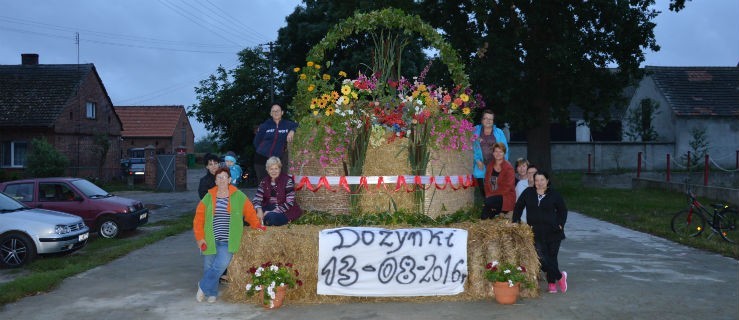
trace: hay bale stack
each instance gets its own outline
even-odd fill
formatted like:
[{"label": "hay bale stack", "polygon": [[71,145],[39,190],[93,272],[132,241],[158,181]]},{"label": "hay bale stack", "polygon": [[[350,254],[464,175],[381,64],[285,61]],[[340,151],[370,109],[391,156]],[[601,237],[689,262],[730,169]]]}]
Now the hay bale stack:
[{"label": "hay bale stack", "polygon": [[[408,156],[407,139],[403,139],[377,147],[369,146],[367,151],[362,173],[363,176],[392,176],[405,175],[410,173],[411,169],[408,163]],[[389,209],[392,200],[398,209],[404,209],[410,212],[414,210],[413,194],[403,191],[393,192],[397,184],[385,183],[384,188],[376,189],[377,185],[370,185],[370,190],[366,191],[362,190],[358,197],[361,212],[373,212],[394,211]]]},{"label": "hay bale stack", "polygon": [[[429,188],[425,194],[425,211],[428,216],[435,218],[441,215],[452,213],[460,209],[473,206],[474,200],[475,188],[471,187],[466,189],[453,190],[448,185],[445,190],[438,190],[434,187]],[[427,166],[426,175],[433,176],[441,175],[445,176],[472,175],[471,169],[473,156],[472,150],[460,151],[438,150],[432,150],[430,153],[430,159]],[[455,187],[459,183],[456,179],[451,179]],[[437,181],[441,184],[445,181]]]},{"label": "hay bale stack", "polygon": [[[331,303],[397,301],[455,301],[488,299],[493,296],[490,283],[483,276],[485,265],[492,260],[509,261],[524,265],[528,270],[528,276],[535,288],[522,288],[521,297],[537,297],[539,293],[536,280],[540,267],[533,243],[533,233],[528,225],[513,224],[501,219],[454,224],[447,227],[468,229],[468,277],[465,287],[465,292],[452,296],[394,298],[375,298],[316,295],[318,267],[318,237],[320,230],[338,226],[327,226],[293,225],[269,228],[267,232],[246,231],[242,241],[241,249],[234,257],[229,269],[230,282],[224,293],[225,300],[236,302],[259,304],[262,295],[246,298],[245,290],[249,268],[269,261],[286,263],[291,261],[299,271],[303,286],[288,290],[287,297],[288,303]],[[384,226],[389,229],[408,228],[408,226]]]}]

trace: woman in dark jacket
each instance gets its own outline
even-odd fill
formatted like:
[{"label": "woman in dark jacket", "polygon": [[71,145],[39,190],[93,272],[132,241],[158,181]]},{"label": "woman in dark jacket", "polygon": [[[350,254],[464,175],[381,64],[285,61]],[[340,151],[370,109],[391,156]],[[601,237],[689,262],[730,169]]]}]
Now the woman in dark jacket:
[{"label": "woman in dark jacket", "polygon": [[271,118],[267,120],[258,127],[253,142],[256,151],[254,159],[255,169],[258,180],[262,180],[267,174],[264,164],[270,157],[275,156],[280,158],[281,162],[288,166],[288,158],[287,145],[292,142],[294,133],[299,124],[283,118],[284,111],[280,105],[276,104],[271,107],[270,112]]},{"label": "woman in dark jacket", "polygon": [[265,167],[267,168],[268,175],[261,180],[255,195],[254,200],[255,208],[258,216],[264,225],[273,226],[278,226],[283,225],[300,217],[302,211],[295,201],[295,197],[294,182],[293,178],[281,171],[282,165],[279,157],[272,157],[267,160]]},{"label": "woman in dark jacket", "polygon": [[515,205],[513,216],[513,222],[520,222],[524,207],[527,211],[527,223],[533,228],[535,246],[543,270],[546,274],[549,293],[557,293],[557,285],[562,293],[567,291],[567,273],[559,270],[558,259],[558,253],[561,242],[565,237],[564,228],[567,218],[567,208],[561,195],[550,188],[549,175],[544,172],[536,172],[534,176],[534,187],[529,187],[523,191]]}]

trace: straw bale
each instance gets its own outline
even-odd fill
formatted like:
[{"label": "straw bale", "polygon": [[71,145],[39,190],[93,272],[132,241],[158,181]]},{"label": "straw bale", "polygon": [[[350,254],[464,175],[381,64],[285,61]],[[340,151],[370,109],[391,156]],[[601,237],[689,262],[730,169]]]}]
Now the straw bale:
[{"label": "straw bale", "polygon": [[[474,198],[475,188],[471,187],[466,189],[462,188],[455,191],[448,186],[445,190],[438,190],[434,187],[429,188],[425,194],[425,211],[428,216],[435,218],[441,215],[454,212],[460,209],[472,207],[474,203]],[[430,157],[426,172],[427,175],[442,175],[447,176],[470,175],[473,156],[472,150],[459,151],[439,150],[431,150]],[[458,181],[454,178],[452,181],[456,187]]]},{"label": "straw bale", "polygon": [[[484,277],[484,266],[492,260],[508,261],[524,265],[527,269],[527,275],[534,288],[522,288],[521,297],[529,298],[538,297],[539,292],[536,280],[540,267],[533,243],[533,234],[529,225],[512,224],[503,219],[494,219],[448,225],[452,228],[468,229],[468,276],[464,292],[453,296],[413,297],[387,297],[383,298],[316,295],[318,272],[318,237],[320,230],[339,226],[290,225],[281,227],[271,227],[265,233],[251,230],[245,231],[240,251],[235,254],[230,266],[228,274],[230,281],[224,292],[224,299],[234,302],[259,304],[261,295],[250,298],[245,297],[245,289],[249,268],[269,261],[286,263],[291,261],[300,272],[299,279],[303,281],[303,286],[288,290],[286,303],[303,303],[307,304],[324,303],[401,301],[457,301],[490,299],[493,295],[491,285]],[[409,226],[385,226],[389,229],[405,228]]]},{"label": "straw bale", "polygon": [[[405,175],[411,173],[411,168],[408,162],[408,157],[407,138],[377,147],[369,146],[366,155],[362,175],[367,176],[390,176]],[[371,185],[368,191],[363,190],[359,195],[359,207],[362,212],[378,212],[389,211],[391,200],[398,209],[413,210],[413,193],[409,193],[404,191],[393,192],[397,184],[384,184],[385,187],[378,190],[375,185]]]},{"label": "straw bale", "polygon": [[[296,191],[296,200],[303,210],[328,212],[335,214],[348,214],[350,210],[349,194],[342,189],[335,191],[337,192],[328,191],[322,188],[314,193],[306,188],[303,189]],[[343,164],[330,164],[324,167],[319,163],[318,156],[313,156],[308,159],[307,163],[291,172],[297,175],[340,176],[344,175]],[[294,159],[295,155],[292,153],[294,148],[290,148],[291,153],[290,158]],[[333,190],[339,186],[332,186]],[[295,181],[297,185],[300,181]]]}]

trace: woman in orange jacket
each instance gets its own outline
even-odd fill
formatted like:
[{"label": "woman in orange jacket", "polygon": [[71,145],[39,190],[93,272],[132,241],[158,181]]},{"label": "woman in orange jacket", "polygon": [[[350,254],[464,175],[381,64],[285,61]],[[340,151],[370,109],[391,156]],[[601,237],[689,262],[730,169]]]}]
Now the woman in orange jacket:
[{"label": "woman in orange jacket", "polygon": [[216,186],[210,189],[200,202],[197,207],[193,223],[193,230],[197,245],[204,257],[204,273],[198,283],[198,290],[196,296],[196,301],[201,302],[207,298],[207,302],[215,302],[218,294],[219,279],[221,275],[228,266],[234,253],[238,251],[240,245],[244,227],[243,221],[248,222],[252,229],[267,230],[261,224],[256,214],[254,207],[245,194],[237,188],[230,184],[231,178],[229,168],[219,168],[215,173]]}]

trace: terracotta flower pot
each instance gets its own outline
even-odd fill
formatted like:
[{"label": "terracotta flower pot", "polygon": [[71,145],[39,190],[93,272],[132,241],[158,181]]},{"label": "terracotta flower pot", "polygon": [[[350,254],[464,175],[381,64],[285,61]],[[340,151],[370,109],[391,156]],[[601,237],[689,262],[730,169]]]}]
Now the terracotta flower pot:
[{"label": "terracotta flower pot", "polygon": [[520,288],[520,283],[516,283],[516,284],[510,288],[508,282],[495,282],[492,284],[494,296],[497,302],[501,304],[512,304],[516,303],[519,294]]},{"label": "terracotta flower pot", "polygon": [[269,309],[276,309],[281,307],[284,301],[286,294],[286,286],[279,286],[275,288],[275,298],[271,300],[268,304],[263,304],[264,308]]}]

